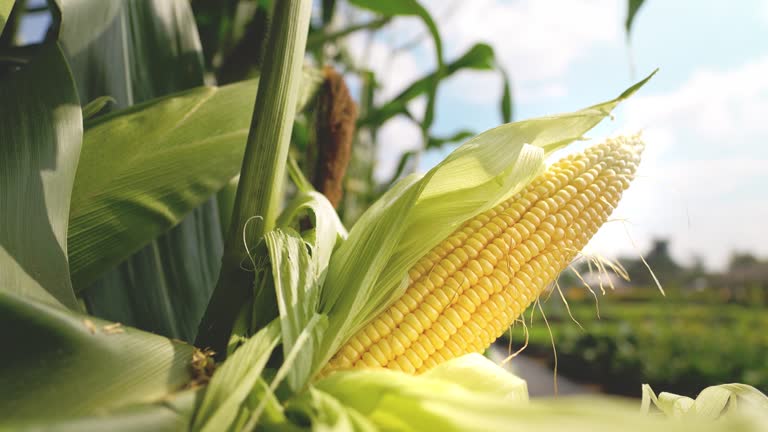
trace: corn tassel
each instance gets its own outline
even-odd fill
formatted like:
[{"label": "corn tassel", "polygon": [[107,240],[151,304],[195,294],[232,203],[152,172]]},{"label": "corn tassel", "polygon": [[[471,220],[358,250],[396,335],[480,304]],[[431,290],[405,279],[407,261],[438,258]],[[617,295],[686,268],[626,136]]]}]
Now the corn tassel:
[{"label": "corn tassel", "polygon": [[620,137],[592,147],[582,153],[565,157],[531,182],[524,190],[493,208],[469,220],[420,260],[409,272],[409,286],[402,296],[343,345],[323,371],[322,376],[334,370],[356,368],[387,368],[418,374],[442,362],[470,352],[484,352],[542,292],[574,258],[607,219],[633,178],[644,146],[639,137]]}]

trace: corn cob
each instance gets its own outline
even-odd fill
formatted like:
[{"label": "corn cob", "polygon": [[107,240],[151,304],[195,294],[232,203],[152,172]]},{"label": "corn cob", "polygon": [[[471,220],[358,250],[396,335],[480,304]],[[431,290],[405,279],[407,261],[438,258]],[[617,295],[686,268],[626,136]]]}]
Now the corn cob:
[{"label": "corn cob", "polygon": [[469,220],[422,258],[409,272],[409,286],[403,296],[345,343],[329,362],[322,374],[341,369],[382,367],[418,374],[444,361],[471,352],[482,352],[505,331],[575,257],[606,220],[633,178],[644,146],[638,136],[616,138],[590,148],[582,153],[565,157],[531,182],[524,190],[493,208]]}]

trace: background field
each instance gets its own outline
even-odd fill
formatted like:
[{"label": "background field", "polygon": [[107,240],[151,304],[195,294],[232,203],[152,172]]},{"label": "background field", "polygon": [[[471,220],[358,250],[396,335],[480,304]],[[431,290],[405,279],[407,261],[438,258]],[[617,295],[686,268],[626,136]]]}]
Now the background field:
[{"label": "background field", "polygon": [[[729,382],[747,382],[764,391],[768,390],[768,319],[764,306],[733,302],[721,303],[713,295],[681,292],[679,288],[668,288],[666,298],[652,288],[643,288],[627,293],[608,292],[604,297],[597,289],[599,304],[599,320],[594,298],[582,287],[586,295],[570,295],[569,305],[574,318],[582,325],[583,330],[571,319],[564,304],[556,292],[542,306],[551,328],[557,352],[558,373],[578,381],[599,384],[605,392],[638,396],[642,382],[672,392],[694,395],[706,386]],[[534,312],[532,326],[530,308],[525,316],[529,334],[529,346],[524,354],[539,357],[554,367],[554,357],[551,336],[537,308]],[[523,343],[526,332],[519,323],[512,331],[513,351]]]}]

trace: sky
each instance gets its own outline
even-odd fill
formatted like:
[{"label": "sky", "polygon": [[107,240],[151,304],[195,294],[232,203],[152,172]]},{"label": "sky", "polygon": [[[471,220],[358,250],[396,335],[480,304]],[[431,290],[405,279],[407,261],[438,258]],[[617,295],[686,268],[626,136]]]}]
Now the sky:
[{"label": "sky", "polygon": [[[637,177],[611,218],[588,246],[588,251],[608,256],[635,256],[648,249],[654,238],[669,238],[673,257],[687,265],[700,258],[710,269],[723,270],[733,251],[750,252],[768,259],[768,136],[768,0],[742,0],[736,3],[719,0],[647,0],[636,18],[629,44],[624,29],[627,2],[616,0],[424,0],[442,32],[447,60],[455,58],[476,42],[488,42],[512,77],[515,120],[577,110],[612,98],[657,68],[659,72],[644,88],[614,112],[614,116],[587,134],[593,141],[617,134],[641,131],[647,146]],[[349,49],[385,79],[379,98],[386,101],[419,76],[435,67],[434,50],[429,38],[392,58],[391,51],[424,33],[424,26],[417,18],[398,18],[371,41],[361,34],[349,39]],[[482,132],[503,122],[498,110],[502,85],[498,73],[462,72],[447,80],[439,89],[434,135],[448,135],[462,128]],[[408,119],[395,118],[381,130],[377,175],[386,180],[404,150],[419,148],[420,132]],[[449,150],[426,153],[420,160],[419,171],[426,171],[447,154]],[[415,100],[410,108],[422,113],[424,100]],[[579,150],[586,145],[579,144],[565,151]]]}]

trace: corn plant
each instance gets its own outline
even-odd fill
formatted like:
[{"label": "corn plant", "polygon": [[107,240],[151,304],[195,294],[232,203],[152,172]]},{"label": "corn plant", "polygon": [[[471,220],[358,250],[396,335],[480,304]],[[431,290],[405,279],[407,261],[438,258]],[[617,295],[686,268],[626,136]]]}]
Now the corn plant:
[{"label": "corn plant", "polygon": [[[7,348],[0,374],[0,428],[17,430],[480,430],[516,428],[571,429],[757,430],[765,425],[766,397],[749,386],[733,384],[707,389],[695,400],[644,389],[643,416],[634,404],[607,398],[529,402],[525,382],[479,354],[550,284],[606,219],[633,177],[643,145],[639,137],[618,137],[546,168],[545,160],[589,131],[650,78],[635,84],[616,98],[576,112],[505,124],[471,138],[423,176],[411,174],[396,182],[347,230],[327,196],[316,191],[290,152],[295,120],[316,109],[323,74],[303,66],[312,1],[286,0],[274,4],[259,77],[218,87],[203,85],[203,60],[189,3],[184,0],[58,0],[51,3],[54,21],[43,43],[28,48],[5,44],[0,90],[0,335]],[[359,6],[422,16],[433,34],[438,33],[417,1],[385,3],[356,1]],[[0,31],[12,28],[26,1],[0,1]],[[117,315],[129,317],[133,327],[108,318]],[[440,58],[437,77],[449,67]],[[221,265],[207,267],[214,255]]]}]

